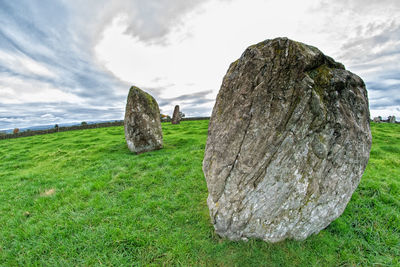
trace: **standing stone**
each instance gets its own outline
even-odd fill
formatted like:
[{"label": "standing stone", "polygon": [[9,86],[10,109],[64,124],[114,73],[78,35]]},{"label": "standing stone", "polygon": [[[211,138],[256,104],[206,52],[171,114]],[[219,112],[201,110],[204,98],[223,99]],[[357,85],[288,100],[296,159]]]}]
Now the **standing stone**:
[{"label": "standing stone", "polygon": [[176,105],[174,109],[173,115],[171,123],[174,124],[180,124],[181,117],[180,114],[179,109],[179,105]]},{"label": "standing stone", "polygon": [[129,149],[137,154],[162,148],[163,141],[160,117],[160,113],[158,105],[156,101],[152,96],[137,87],[133,86],[130,89],[127,101],[124,123],[125,133],[125,137]]},{"label": "standing stone", "polygon": [[271,39],[248,47],[239,59],[231,64],[225,76],[215,104],[209,126],[209,134],[206,146],[203,167],[209,193],[207,202],[216,233],[232,240],[259,238],[269,242],[276,242],[289,238],[301,240],[325,228],[343,212],[359,182],[368,161],[371,142],[367,93],[364,83],[357,75],[345,70],[344,66],[325,55],[316,48],[284,38]]},{"label": "standing stone", "polygon": [[396,117],[394,116],[389,116],[388,118],[388,122],[391,123],[396,123]]},{"label": "standing stone", "polygon": [[374,117],[373,120],[375,123],[380,123],[382,120],[380,116],[376,117]]}]

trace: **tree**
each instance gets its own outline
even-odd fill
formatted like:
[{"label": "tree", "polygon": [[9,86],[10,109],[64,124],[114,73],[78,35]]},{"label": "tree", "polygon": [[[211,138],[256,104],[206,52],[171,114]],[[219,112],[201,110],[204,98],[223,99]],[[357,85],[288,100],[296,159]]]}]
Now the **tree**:
[{"label": "tree", "polygon": [[89,124],[88,123],[84,121],[82,123],[81,121],[81,126],[85,126]]},{"label": "tree", "polygon": [[19,128],[15,128],[13,131],[13,134],[15,134],[19,133]]},{"label": "tree", "polygon": [[171,120],[171,117],[169,115],[161,114],[160,115],[160,121],[163,122]]}]

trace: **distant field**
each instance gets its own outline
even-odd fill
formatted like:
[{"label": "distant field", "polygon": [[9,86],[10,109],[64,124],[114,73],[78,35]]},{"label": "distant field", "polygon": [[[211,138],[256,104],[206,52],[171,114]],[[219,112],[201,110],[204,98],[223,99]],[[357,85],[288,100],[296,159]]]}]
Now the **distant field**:
[{"label": "distant field", "polygon": [[337,266],[341,265],[382,266],[400,266],[400,125],[388,124],[372,124],[373,142],[370,161],[360,184],[343,215],[324,230],[302,242],[290,241],[272,244],[256,240],[245,242],[230,242],[217,237],[210,222],[206,203],[207,189],[201,167],[207,134],[208,121],[184,121],[179,125],[163,124],[164,149],[139,155],[130,154],[126,146],[122,127],[113,127],[65,132],[0,141],[0,266],[43,265],[53,266],[134,265],[158,265],[277,266]]}]

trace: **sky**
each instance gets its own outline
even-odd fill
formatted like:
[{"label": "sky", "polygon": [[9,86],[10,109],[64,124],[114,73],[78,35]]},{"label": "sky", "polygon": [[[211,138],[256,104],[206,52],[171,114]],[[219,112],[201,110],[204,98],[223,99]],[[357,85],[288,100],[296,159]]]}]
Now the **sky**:
[{"label": "sky", "polygon": [[8,129],[39,125],[73,122],[123,119],[128,92],[131,85],[136,85],[154,96],[158,102],[162,113],[171,115],[174,107],[178,104],[187,117],[210,115],[221,83],[230,63],[238,59],[247,47],[266,39],[285,37],[318,47],[325,54],[344,64],[347,69],[360,76],[366,84],[369,98],[371,117],[395,115],[400,120],[400,0],[309,0],[305,1],[289,0],[75,0],[0,0],[0,129]]}]

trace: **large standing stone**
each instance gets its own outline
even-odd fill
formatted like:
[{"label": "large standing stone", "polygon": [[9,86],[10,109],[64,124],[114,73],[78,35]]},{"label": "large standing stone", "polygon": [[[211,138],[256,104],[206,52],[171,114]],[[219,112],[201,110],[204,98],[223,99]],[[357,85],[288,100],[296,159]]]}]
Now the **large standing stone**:
[{"label": "large standing stone", "polygon": [[248,47],[239,59],[231,64],[223,80],[211,117],[203,167],[209,192],[208,203],[213,224],[219,235],[234,240],[250,238],[260,238],[266,241],[275,242],[289,238],[301,240],[325,228],[343,212],[359,182],[368,161],[371,142],[367,93],[364,83],[357,75],[345,70],[343,65],[326,56],[316,48],[284,38],[271,39]]},{"label": "large standing stone", "polygon": [[389,116],[388,118],[388,122],[391,123],[396,123],[396,118],[393,114],[393,116]]},{"label": "large standing stone", "polygon": [[155,99],[150,95],[133,85],[130,89],[127,101],[124,124],[125,132],[125,136],[128,147],[131,151],[139,154],[148,151],[160,149],[162,148],[163,140],[160,119],[160,114],[158,105]]},{"label": "large standing stone", "polygon": [[171,123],[174,124],[180,124],[180,120],[181,120],[180,114],[179,105],[176,105],[174,109],[173,115]]}]

